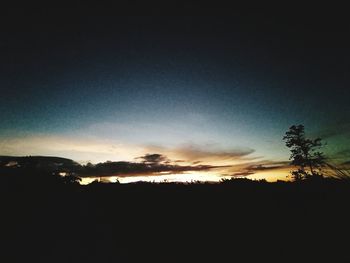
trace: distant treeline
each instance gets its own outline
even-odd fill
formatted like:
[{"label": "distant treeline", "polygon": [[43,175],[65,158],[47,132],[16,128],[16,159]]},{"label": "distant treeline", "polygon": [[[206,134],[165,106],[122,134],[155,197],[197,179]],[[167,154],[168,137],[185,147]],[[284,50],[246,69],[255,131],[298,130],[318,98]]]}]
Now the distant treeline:
[{"label": "distant treeline", "polygon": [[195,182],[189,184],[169,183],[158,184],[141,182],[129,184],[95,183],[83,186],[54,174],[27,169],[23,174],[0,175],[0,194],[1,262],[115,262],[350,262],[347,238],[350,236],[350,216],[348,205],[350,198],[350,185],[348,181],[332,179],[308,180],[297,182],[284,182],[270,183],[245,179],[226,180],[218,184]]}]

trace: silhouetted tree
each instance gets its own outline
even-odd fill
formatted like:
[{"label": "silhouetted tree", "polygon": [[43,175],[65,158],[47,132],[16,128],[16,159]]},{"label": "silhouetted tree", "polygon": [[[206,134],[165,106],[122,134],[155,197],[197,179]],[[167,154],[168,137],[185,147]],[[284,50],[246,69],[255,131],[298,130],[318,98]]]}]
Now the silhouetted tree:
[{"label": "silhouetted tree", "polygon": [[79,184],[81,180],[81,178],[73,174],[69,174],[63,177],[62,178],[63,182],[66,184]]},{"label": "silhouetted tree", "polygon": [[287,148],[290,148],[291,154],[289,159],[291,160],[291,165],[297,166],[299,168],[291,172],[293,177],[295,181],[313,177],[313,178],[322,176],[321,169],[325,164],[325,158],[322,152],[318,151],[323,145],[320,138],[312,139],[305,138],[305,133],[303,125],[292,125],[289,130],[283,138],[285,140]]}]

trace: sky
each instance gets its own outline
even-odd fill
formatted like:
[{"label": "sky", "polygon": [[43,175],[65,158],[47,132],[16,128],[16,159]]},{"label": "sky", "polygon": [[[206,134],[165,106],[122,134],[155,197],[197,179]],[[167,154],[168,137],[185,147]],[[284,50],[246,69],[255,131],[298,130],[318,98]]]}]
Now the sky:
[{"label": "sky", "polygon": [[[288,161],[289,153],[282,140],[284,134],[292,124],[303,124],[309,137],[322,137],[328,144],[324,150],[333,163],[344,163],[350,161],[350,124],[349,85],[350,53],[349,24],[344,11],[327,8],[319,9],[284,8],[271,10],[266,7],[241,10],[234,8],[214,9],[194,6],[176,7],[185,12],[168,15],[159,7],[126,7],[130,11],[142,11],[130,15],[114,6],[98,7],[74,4],[69,8],[46,6],[21,6],[9,7],[3,11],[0,42],[0,155],[37,155],[66,157],[84,164],[111,161],[139,162],[139,157],[149,154],[160,154],[173,164],[193,167],[180,173],[124,176],[123,180],[130,181],[142,179],[183,181],[190,180],[218,180],[226,177],[243,175],[249,178],[274,180],[285,179],[289,172]],[[192,168],[199,165],[215,166],[201,171]]]}]

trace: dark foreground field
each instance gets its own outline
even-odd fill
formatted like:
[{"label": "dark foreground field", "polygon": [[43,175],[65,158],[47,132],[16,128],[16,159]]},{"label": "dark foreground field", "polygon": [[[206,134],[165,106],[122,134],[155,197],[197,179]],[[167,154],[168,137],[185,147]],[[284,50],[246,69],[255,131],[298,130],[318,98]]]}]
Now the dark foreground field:
[{"label": "dark foreground field", "polygon": [[165,184],[135,184],[129,185],[107,184],[95,184],[84,186],[47,181],[20,180],[4,176],[0,181],[1,193],[1,245],[0,262],[204,262],[350,262],[350,215],[349,211],[350,186],[348,182],[332,180],[311,181],[300,183],[268,183],[237,180],[223,184],[193,184],[187,185]]}]

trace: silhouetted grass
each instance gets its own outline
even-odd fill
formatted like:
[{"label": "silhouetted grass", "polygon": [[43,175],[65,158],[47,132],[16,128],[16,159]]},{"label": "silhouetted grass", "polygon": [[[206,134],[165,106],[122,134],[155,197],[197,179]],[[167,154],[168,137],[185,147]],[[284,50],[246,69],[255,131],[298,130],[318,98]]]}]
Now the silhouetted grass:
[{"label": "silhouetted grass", "polygon": [[329,163],[326,164],[330,171],[329,174],[330,177],[342,180],[350,180],[350,172],[349,167],[343,166],[336,166]]}]

